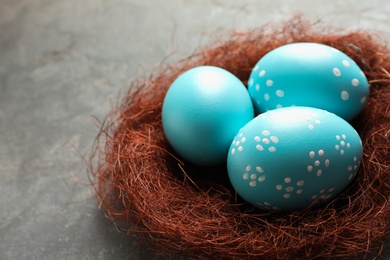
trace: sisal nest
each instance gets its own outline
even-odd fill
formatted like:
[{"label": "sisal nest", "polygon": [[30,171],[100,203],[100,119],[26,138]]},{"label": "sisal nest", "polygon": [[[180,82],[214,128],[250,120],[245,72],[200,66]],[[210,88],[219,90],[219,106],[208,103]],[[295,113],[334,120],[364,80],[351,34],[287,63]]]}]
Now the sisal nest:
[{"label": "sisal nest", "polygon": [[[280,26],[269,25],[244,33],[232,32],[227,41],[220,41],[212,46],[205,47],[175,65],[164,65],[159,72],[148,79],[135,81],[121,103],[110,113],[102,124],[91,159],[98,159],[97,165],[91,162],[89,170],[100,206],[108,217],[121,229],[128,233],[135,233],[150,247],[160,253],[171,253],[204,259],[231,259],[252,258],[281,259],[371,256],[379,255],[383,249],[383,238],[390,233],[390,152],[390,52],[376,36],[363,31],[349,32],[323,28],[299,18],[295,18]],[[341,194],[326,206],[291,213],[263,212],[244,203],[235,193],[229,183],[225,166],[210,168],[198,167],[182,161],[169,146],[162,130],[161,112],[164,96],[171,83],[183,72],[196,66],[211,65],[223,68],[233,73],[246,84],[252,68],[261,57],[276,47],[293,42],[314,42],[333,46],[350,56],[362,68],[370,83],[370,98],[365,108],[352,123],[360,135],[364,146],[362,165],[354,182]]]}]

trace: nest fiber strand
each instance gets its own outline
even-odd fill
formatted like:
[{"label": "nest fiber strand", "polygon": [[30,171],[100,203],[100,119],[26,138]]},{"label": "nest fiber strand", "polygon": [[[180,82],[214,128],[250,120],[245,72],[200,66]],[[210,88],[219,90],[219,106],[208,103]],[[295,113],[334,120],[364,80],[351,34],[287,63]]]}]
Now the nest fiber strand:
[{"label": "nest fiber strand", "polygon": [[[281,259],[366,256],[379,255],[383,247],[382,239],[389,234],[390,220],[390,101],[390,60],[389,49],[375,36],[363,31],[345,32],[324,28],[319,31],[318,26],[299,18],[295,18],[279,26],[269,25],[245,33],[233,32],[226,41],[219,41],[212,46],[202,48],[189,57],[174,65],[163,66],[156,76],[134,82],[120,105],[109,114],[103,124],[95,145],[92,159],[98,158],[98,164],[91,164],[89,171],[93,178],[93,184],[102,209],[115,224],[128,233],[134,232],[157,252],[184,255],[194,258],[232,259],[251,258]],[[226,182],[226,167],[204,168],[191,165],[182,161],[171,149],[164,135],[161,120],[161,110],[166,91],[178,75],[195,66],[210,65],[221,67],[233,73],[246,84],[253,67],[262,56],[279,46],[294,42],[315,42],[335,47],[350,56],[362,68],[370,83],[370,98],[365,108],[352,123],[360,135],[364,146],[362,163],[356,179],[348,188],[327,206],[319,208],[309,208],[303,211],[283,214],[262,212],[242,202]]]}]

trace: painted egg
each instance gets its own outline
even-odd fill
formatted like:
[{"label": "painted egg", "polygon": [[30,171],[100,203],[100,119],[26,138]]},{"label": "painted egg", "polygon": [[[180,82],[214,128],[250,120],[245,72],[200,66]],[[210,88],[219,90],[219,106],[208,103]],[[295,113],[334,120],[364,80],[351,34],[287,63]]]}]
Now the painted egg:
[{"label": "painted egg", "polygon": [[368,82],[363,72],[353,60],[342,52],[329,46],[313,43],[293,43],[276,48],[261,58],[252,70],[248,83],[248,88],[256,110],[260,113],[277,108],[293,106],[304,106],[320,108],[334,113],[348,121],[354,118],[362,109],[366,103],[369,95],[369,87]]},{"label": "painted egg", "polygon": [[162,110],[162,117],[163,129],[168,141],[175,151],[186,160],[195,164],[207,166],[217,165],[226,162],[226,157],[231,141],[239,129],[254,118],[254,111],[250,96],[244,84],[235,76],[231,73],[223,69],[211,66],[201,66],[189,70],[185,72],[176,79],[170,87],[165,97]]},{"label": "painted egg", "polygon": [[262,209],[290,211],[303,209],[313,203],[329,201],[346,188],[357,173],[362,153],[362,145],[360,137],[353,127],[343,119],[334,114],[321,109],[305,107],[289,107],[269,111],[258,116],[243,127],[235,137],[229,149],[227,165],[229,178],[233,186],[241,197],[248,202]]}]

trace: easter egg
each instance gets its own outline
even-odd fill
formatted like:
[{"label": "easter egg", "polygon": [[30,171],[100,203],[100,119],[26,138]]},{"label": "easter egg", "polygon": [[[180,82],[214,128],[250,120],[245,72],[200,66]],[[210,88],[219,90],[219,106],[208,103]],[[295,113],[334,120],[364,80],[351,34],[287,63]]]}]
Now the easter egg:
[{"label": "easter egg", "polygon": [[237,192],[244,200],[262,209],[290,211],[303,209],[313,203],[322,203],[330,200],[346,188],[357,173],[362,153],[362,144],[359,135],[350,124],[338,116],[321,109],[305,107],[289,107],[269,111],[258,116],[245,125],[234,138],[229,150],[227,163],[229,179]]},{"label": "easter egg", "polygon": [[366,103],[369,95],[369,87],[368,82],[364,74],[357,64],[349,57],[342,52],[329,46],[313,43],[294,43],[279,47],[268,53],[260,59],[251,72],[248,82],[248,88],[256,110],[260,113],[277,108],[293,106],[304,106],[320,108],[336,114],[348,121],[354,118],[362,109]]},{"label": "easter egg", "polygon": [[163,103],[162,112],[162,119],[163,129],[168,141],[175,151],[183,158],[192,163],[200,165],[209,166],[221,164],[226,162],[226,156],[232,139],[240,128],[250,121],[254,116],[254,111],[250,96],[244,84],[235,76],[231,73],[221,68],[210,66],[201,66],[186,71],[175,80],[168,90]]}]

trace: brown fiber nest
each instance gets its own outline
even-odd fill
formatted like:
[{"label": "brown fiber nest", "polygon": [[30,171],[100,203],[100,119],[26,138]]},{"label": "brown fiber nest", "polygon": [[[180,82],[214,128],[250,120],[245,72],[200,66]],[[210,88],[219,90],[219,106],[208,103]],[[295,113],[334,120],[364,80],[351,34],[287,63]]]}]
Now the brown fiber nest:
[{"label": "brown fiber nest", "polygon": [[[385,246],[383,240],[390,232],[390,152],[390,53],[385,44],[376,35],[361,31],[349,32],[326,28],[298,18],[279,25],[269,25],[246,32],[232,32],[227,39],[202,48],[189,57],[173,65],[163,65],[157,74],[133,83],[125,98],[107,117],[103,123],[92,153],[89,171],[101,208],[117,227],[126,232],[138,234],[141,241],[158,252],[185,255],[191,258],[220,259],[262,258],[267,259],[306,259],[336,257],[370,257],[379,255]],[[225,166],[210,168],[197,167],[184,162],[172,151],[163,133],[161,119],[161,108],[166,91],[179,74],[193,67],[203,65],[214,65],[232,72],[246,84],[252,68],[261,57],[276,47],[293,42],[315,42],[332,46],[342,51],[355,60],[370,81],[370,98],[366,107],[352,123],[362,138],[364,147],[362,163],[356,179],[349,188],[326,206],[291,213],[263,212],[244,203],[235,193],[229,184]]]}]

